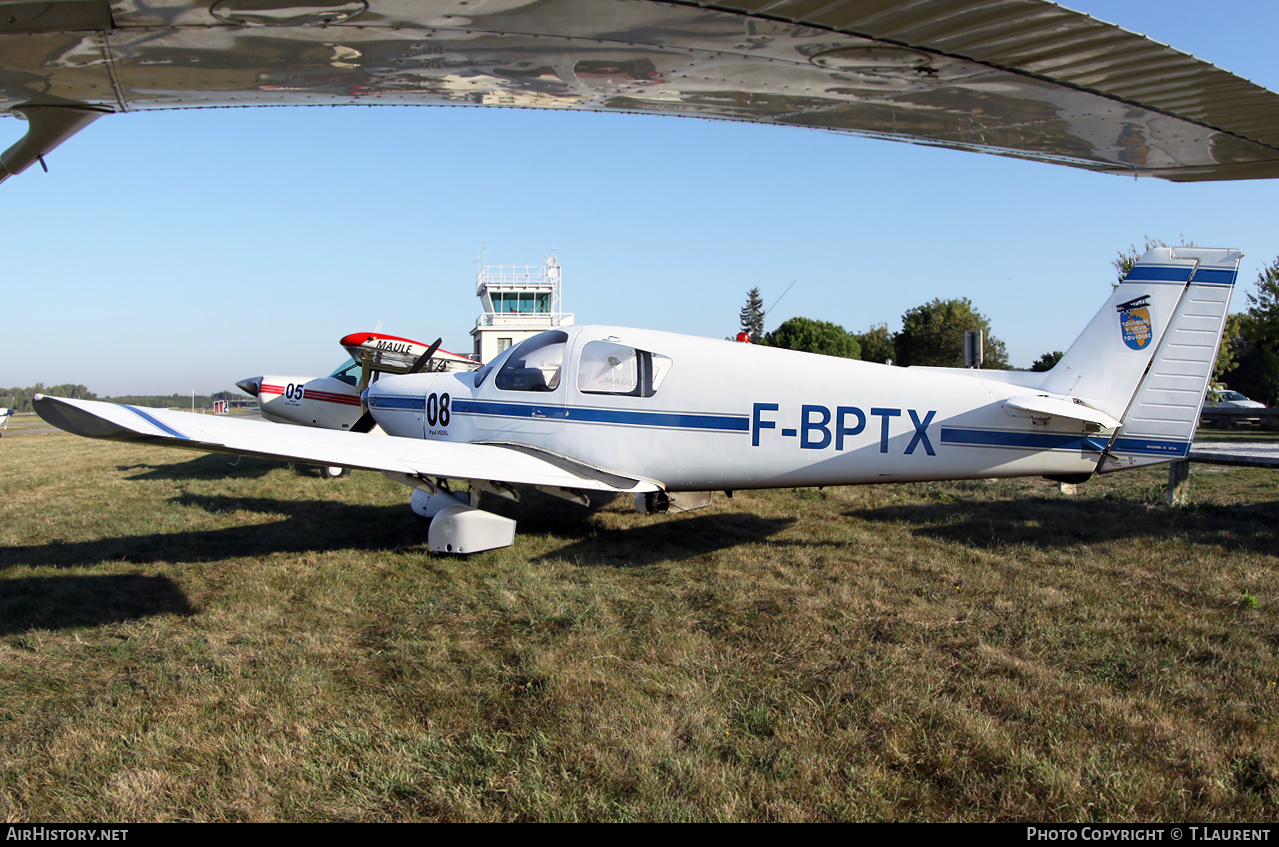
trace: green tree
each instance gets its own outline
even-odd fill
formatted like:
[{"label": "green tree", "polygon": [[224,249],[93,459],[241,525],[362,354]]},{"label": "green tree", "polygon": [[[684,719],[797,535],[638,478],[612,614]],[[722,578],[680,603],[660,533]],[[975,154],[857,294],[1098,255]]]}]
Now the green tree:
[{"label": "green tree", "polygon": [[1244,316],[1240,314],[1229,314],[1226,320],[1212,376],[1212,381],[1217,382],[1222,381],[1228,373],[1237,367],[1238,363],[1237,357],[1241,351],[1243,344],[1242,331],[1244,323]]},{"label": "green tree", "polygon": [[[1173,246],[1161,240],[1146,236],[1144,240],[1144,248],[1139,250],[1134,244],[1127,251],[1121,250],[1117,251],[1117,256],[1112,263],[1116,270],[1117,276],[1115,286],[1122,282],[1126,275],[1145,253],[1156,247],[1164,247]],[[1187,240],[1183,233],[1177,246],[1192,247],[1197,246],[1193,240]]]},{"label": "green tree", "polygon": [[46,395],[78,399],[96,400],[98,396],[82,385],[65,384],[47,387],[42,383],[37,382],[34,386],[23,388],[16,387],[5,389],[0,389],[0,405],[7,405],[19,412],[30,412],[34,409],[31,398],[37,393]]},{"label": "green tree", "polygon": [[903,328],[894,335],[894,347],[898,356],[897,364],[905,366],[916,365],[951,367],[963,367],[963,336],[965,331],[980,329],[983,333],[985,350],[983,367],[993,369],[1009,369],[1005,344],[991,333],[988,320],[980,313],[976,311],[968,298],[945,300],[937,299],[909,310],[903,316]]},{"label": "green tree", "polygon": [[1250,316],[1246,313],[1230,316],[1239,319],[1240,333],[1233,341],[1230,357],[1233,363],[1231,367],[1217,378],[1219,382],[1254,399],[1268,401],[1269,397],[1268,392],[1267,369],[1260,350],[1250,337]]},{"label": "green tree", "polygon": [[873,324],[865,333],[854,335],[861,349],[861,358],[865,361],[875,362],[883,364],[896,359],[896,354],[893,342],[893,335],[889,332],[886,324]]},{"label": "green tree", "polygon": [[1249,306],[1240,327],[1240,332],[1255,347],[1259,365],[1258,386],[1252,390],[1261,396],[1255,398],[1269,402],[1279,391],[1279,257],[1259,273],[1256,283],[1256,292],[1247,294]]},{"label": "green tree", "polygon": [[849,333],[841,326],[829,322],[801,317],[794,317],[784,322],[775,330],[764,335],[763,343],[769,346],[839,357],[856,359],[860,358],[860,346],[855,336]]},{"label": "green tree", "polygon": [[759,289],[755,287],[749,291],[746,305],[740,311],[740,324],[742,331],[746,332],[753,343],[760,343],[764,333],[764,323],[765,311]]},{"label": "green tree", "polygon": [[1038,358],[1031,366],[1031,371],[1041,372],[1050,370],[1064,355],[1063,351],[1058,350],[1045,353]]}]

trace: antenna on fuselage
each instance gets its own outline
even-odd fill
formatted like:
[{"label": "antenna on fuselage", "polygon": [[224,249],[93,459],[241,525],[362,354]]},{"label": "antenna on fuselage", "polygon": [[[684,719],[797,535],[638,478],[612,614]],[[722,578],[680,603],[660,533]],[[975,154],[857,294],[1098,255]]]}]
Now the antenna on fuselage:
[{"label": "antenna on fuselage", "polygon": [[787,294],[792,287],[796,284],[797,280],[793,280],[791,284],[783,292],[768,308],[765,312],[765,314],[771,313],[780,300]]}]

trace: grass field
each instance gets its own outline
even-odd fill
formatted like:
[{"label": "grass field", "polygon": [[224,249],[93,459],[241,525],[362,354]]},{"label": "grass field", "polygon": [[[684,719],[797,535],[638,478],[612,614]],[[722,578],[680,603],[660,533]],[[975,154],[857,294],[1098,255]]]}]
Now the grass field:
[{"label": "grass field", "polygon": [[328,483],[313,472],[265,463],[31,432],[0,441],[0,812],[5,821],[474,820],[1141,820],[1274,821],[1279,809],[1279,474],[1195,465],[1188,507],[1164,506],[1165,468],[1089,481],[1071,498],[1042,480],[741,492],[702,511],[670,517],[636,515],[621,501],[593,512],[533,497],[506,510],[521,524],[515,547],[460,559],[428,555],[425,524],[408,512],[406,490],[368,472]]},{"label": "grass field", "polygon": [[37,429],[46,429],[50,426],[34,413],[16,413],[8,419],[7,424],[4,430],[0,432],[0,438],[4,432],[22,432]]}]

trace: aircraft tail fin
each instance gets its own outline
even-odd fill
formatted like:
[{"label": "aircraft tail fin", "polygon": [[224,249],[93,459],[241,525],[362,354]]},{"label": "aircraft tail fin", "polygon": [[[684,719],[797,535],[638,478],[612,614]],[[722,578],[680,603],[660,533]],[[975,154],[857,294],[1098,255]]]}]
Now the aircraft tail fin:
[{"label": "aircraft tail fin", "polygon": [[1048,375],[1041,387],[1055,394],[1073,397],[1123,422],[1112,434],[1097,469],[1101,472],[1169,461],[1187,456],[1213,370],[1242,253],[1238,250],[1185,247],[1161,247],[1148,251],[1129,272],[1094,319]]}]

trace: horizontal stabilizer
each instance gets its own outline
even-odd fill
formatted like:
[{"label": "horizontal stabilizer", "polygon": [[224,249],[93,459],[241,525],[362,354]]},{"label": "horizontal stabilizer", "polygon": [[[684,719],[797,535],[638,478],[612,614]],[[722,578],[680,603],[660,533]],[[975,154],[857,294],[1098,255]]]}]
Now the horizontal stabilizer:
[{"label": "horizontal stabilizer", "polygon": [[1044,394],[1012,397],[1004,402],[1005,407],[1030,414],[1034,417],[1053,417],[1064,418],[1098,426],[1104,429],[1111,429],[1120,426],[1119,420],[1101,411],[1090,407],[1077,400]]},{"label": "horizontal stabilizer", "polygon": [[297,426],[284,426],[264,421],[35,395],[32,402],[38,414],[50,424],[78,435],[112,440],[141,441],[209,452],[219,452],[314,464],[374,470],[433,479],[442,478],[486,480],[510,484],[631,493],[662,491],[659,484],[496,444],[457,443],[397,437],[376,433],[356,433]]}]

